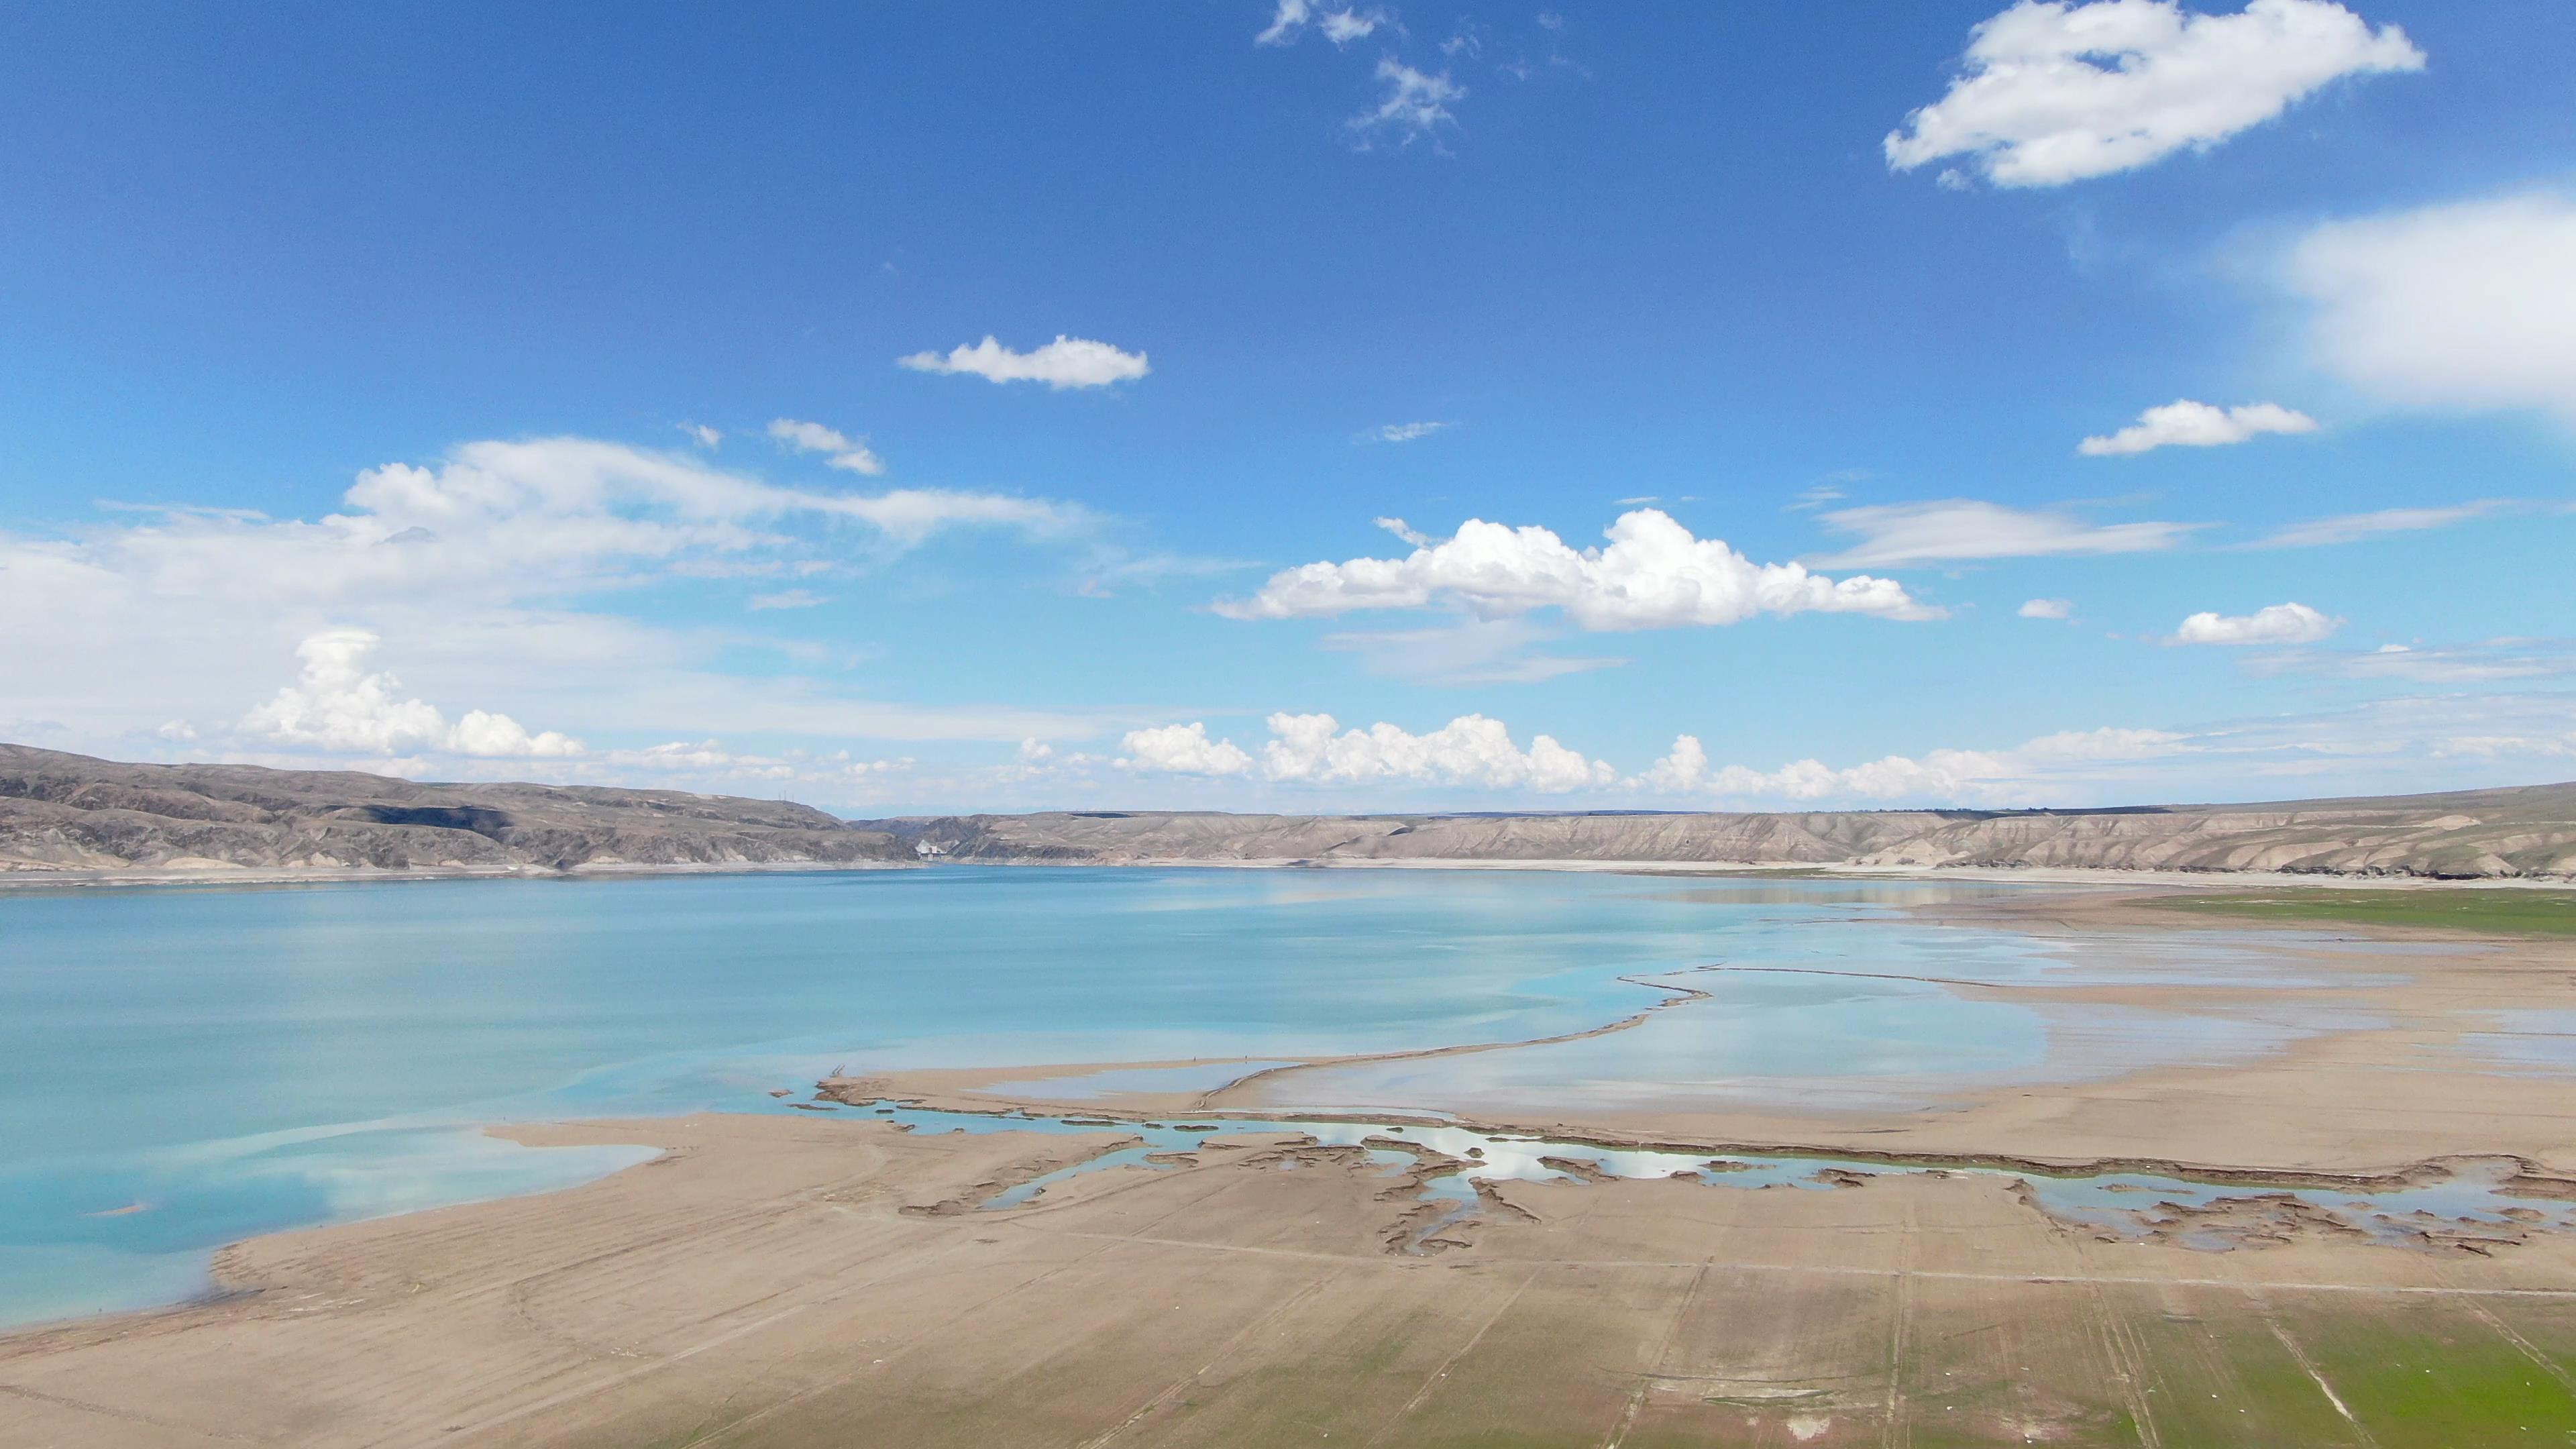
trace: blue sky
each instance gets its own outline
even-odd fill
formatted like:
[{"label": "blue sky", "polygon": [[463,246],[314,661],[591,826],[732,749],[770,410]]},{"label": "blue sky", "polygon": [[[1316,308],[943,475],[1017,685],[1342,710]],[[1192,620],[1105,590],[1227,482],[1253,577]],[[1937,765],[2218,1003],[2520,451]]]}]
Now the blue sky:
[{"label": "blue sky", "polygon": [[22,8],[0,32],[0,737],[120,757],[351,765],[440,778],[548,778],[791,796],[855,813],[1104,804],[1295,809],[1745,807],[2275,798],[2576,777],[2576,609],[2567,586],[2576,441],[2576,12],[2559,3],[2165,4],[1499,8],[1208,2],[1030,7],[968,26],[933,7]]}]

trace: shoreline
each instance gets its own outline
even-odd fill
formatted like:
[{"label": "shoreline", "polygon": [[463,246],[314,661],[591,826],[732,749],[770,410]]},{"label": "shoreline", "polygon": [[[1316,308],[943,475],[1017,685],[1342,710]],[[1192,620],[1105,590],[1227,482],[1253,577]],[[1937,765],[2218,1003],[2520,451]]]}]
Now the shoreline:
[{"label": "shoreline", "polygon": [[225,864],[186,868],[60,869],[11,865],[0,868],[0,891],[55,888],[73,889],[149,886],[263,886],[313,884],[364,884],[470,880],[567,881],[589,879],[776,874],[839,874],[921,870],[923,863],[902,861],[663,863],[608,862],[561,869],[540,866],[366,867],[256,867]]},{"label": "shoreline", "polygon": [[11,862],[0,865],[0,891],[50,888],[394,883],[407,881],[532,880],[774,874],[838,874],[954,868],[1066,869],[1520,871],[1575,874],[1622,874],[1659,878],[1772,878],[1951,884],[2226,889],[2547,890],[2576,888],[2576,875],[2444,876],[2373,872],[2172,870],[2134,868],[1977,865],[1912,866],[1845,863],[1563,859],[1294,857],[1239,859],[1139,857],[1134,859],[1082,861],[1035,860],[799,861],[679,863],[604,862],[561,869],[539,866],[278,867],[227,864],[91,869]]}]

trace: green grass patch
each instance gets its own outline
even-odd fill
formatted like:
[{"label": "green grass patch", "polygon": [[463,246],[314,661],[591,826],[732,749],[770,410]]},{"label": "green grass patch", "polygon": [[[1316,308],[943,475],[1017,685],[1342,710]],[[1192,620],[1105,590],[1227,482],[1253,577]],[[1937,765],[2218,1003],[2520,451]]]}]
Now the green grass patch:
[{"label": "green grass patch", "polygon": [[2417,888],[2264,890],[2162,898],[2145,902],[2156,907],[2237,919],[2289,922],[2327,922],[2425,928],[2487,934],[2576,937],[2576,890],[2424,887]]}]

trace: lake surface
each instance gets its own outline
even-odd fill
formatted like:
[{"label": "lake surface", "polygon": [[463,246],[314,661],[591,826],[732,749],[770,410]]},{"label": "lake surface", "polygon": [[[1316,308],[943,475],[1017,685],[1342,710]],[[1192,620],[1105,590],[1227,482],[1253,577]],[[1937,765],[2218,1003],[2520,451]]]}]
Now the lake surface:
[{"label": "lake surface", "polygon": [[[0,892],[0,1323],[171,1302],[203,1289],[209,1250],[253,1233],[573,1184],[649,1155],[633,1148],[526,1149],[481,1135],[475,1122],[788,1107],[766,1095],[834,1069],[1254,1058],[1266,1061],[1557,1035],[1603,1025],[1670,995],[1618,978],[1758,959],[2017,981],[2101,971],[2021,935],[1906,923],[1897,908],[2016,889],[2010,886],[1785,881],[1701,889],[1608,874],[939,868],[927,871]],[[1657,1014],[1649,1050],[1619,1056],[1617,1073],[1691,1080],[1901,1079],[2062,1071],[2049,1012],[1911,983],[1744,977],[1716,1001]],[[1441,1085],[1370,1079],[1359,1096],[1400,1106]],[[2211,1026],[2225,1050],[2258,1049],[2287,1030]],[[1599,1051],[1559,1071],[1599,1077]]]}]

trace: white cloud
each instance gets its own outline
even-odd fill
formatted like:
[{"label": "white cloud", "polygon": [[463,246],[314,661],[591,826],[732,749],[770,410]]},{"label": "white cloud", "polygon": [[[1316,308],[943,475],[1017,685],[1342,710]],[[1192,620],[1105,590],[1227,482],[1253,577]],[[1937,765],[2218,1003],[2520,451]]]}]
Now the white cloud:
[{"label": "white cloud", "polygon": [[1316,562],[1275,574],[1252,599],[1217,603],[1216,612],[1237,619],[1321,617],[1365,609],[1408,609],[1448,602],[1486,619],[1510,617],[1543,608],[1560,608],[1581,628],[1600,631],[1734,624],[1759,613],[1854,612],[1906,620],[1939,617],[1893,581],[1861,575],[1835,582],[1796,563],[1756,565],[1718,539],[1701,540],[1660,510],[1645,509],[1622,514],[1605,533],[1609,546],[1577,551],[1548,529],[1467,520],[1448,541],[1425,542],[1405,558]]},{"label": "white cloud", "polygon": [[1231,776],[1251,773],[1254,763],[1251,756],[1227,740],[1211,740],[1202,722],[1138,729],[1127,733],[1120,744],[1125,756],[1117,762],[1122,768],[1171,773],[1213,776]]},{"label": "white cloud", "polygon": [[2144,410],[2138,421],[2109,435],[2086,437],[2079,444],[2078,453],[2088,456],[2130,455],[2172,445],[2204,447],[2241,443],[2263,434],[2297,434],[2315,431],[2318,425],[2312,417],[2276,404],[2264,403],[2225,408],[2186,399]]},{"label": "white cloud", "polygon": [[1364,38],[1389,21],[1389,16],[1382,10],[1373,8],[1365,12],[1343,10],[1327,13],[1319,23],[1319,28],[1328,41],[1339,46]]},{"label": "white cloud", "polygon": [[2059,598],[2033,598],[2022,604],[2017,611],[2019,617],[2030,619],[2051,620],[2066,620],[2072,618],[2073,606],[2070,600]]},{"label": "white cloud", "polygon": [[2225,616],[2213,611],[2196,613],[2185,619],[2169,642],[2176,644],[2234,646],[2304,644],[2326,639],[2345,622],[2300,603],[2290,602],[2264,607],[2247,616]]},{"label": "white cloud", "polygon": [[421,750],[485,757],[563,757],[584,754],[583,744],[554,731],[532,734],[508,716],[474,709],[451,728],[439,710],[419,699],[398,699],[399,681],[389,672],[368,673],[364,662],[381,640],[364,629],[342,628],[311,635],[299,645],[300,679],[244,718],[243,728],[273,741],[340,753],[391,755]]},{"label": "white cloud", "polygon": [[2018,509],[1979,500],[1955,499],[1906,504],[1878,505],[1837,510],[1820,515],[1829,530],[1858,536],[1860,541],[1839,552],[1812,562],[1823,567],[1890,567],[2011,557],[2107,555],[2161,550],[2173,547],[2200,525],[2160,522],[2095,525],[2067,511]]},{"label": "white cloud", "polygon": [[2337,545],[2390,534],[2439,528],[2514,506],[2507,500],[2482,500],[2466,504],[2440,507],[2398,508],[2305,521],[2284,526],[2245,547],[2263,548]]},{"label": "white cloud", "polygon": [[680,429],[700,446],[711,450],[719,447],[725,435],[717,429],[703,424],[685,423],[679,425]]},{"label": "white cloud", "polygon": [[755,594],[747,601],[747,607],[754,611],[792,610],[814,607],[829,602],[828,597],[798,588],[771,593]]},{"label": "white cloud", "polygon": [[1890,167],[1906,171],[1943,158],[1962,157],[1997,186],[2052,187],[2145,166],[2183,149],[2203,150],[2281,114],[2292,103],[2343,76],[2421,70],[2426,58],[2394,24],[2377,29],[2331,0],[2254,0],[2238,15],[2194,14],[2167,0],[2102,0],[2079,5],[2025,0],[1973,27],[1961,74],[1940,101],[1915,111],[1883,143]]},{"label": "white cloud", "polygon": [[771,438],[798,452],[827,454],[825,466],[874,477],[884,472],[884,463],[867,445],[865,439],[854,439],[818,423],[779,418],[768,424],[767,432]]},{"label": "white cloud", "polygon": [[1340,47],[1368,36],[1382,26],[1393,25],[1393,16],[1377,6],[1362,10],[1344,8],[1318,12],[1309,0],[1278,0],[1270,24],[1254,37],[1256,45],[1283,46],[1294,44],[1311,23],[1332,44]]},{"label": "white cloud", "polygon": [[1605,762],[1589,761],[1545,734],[1534,736],[1527,752],[1515,746],[1504,723],[1476,713],[1460,717],[1438,730],[1415,735],[1387,722],[1342,732],[1331,714],[1275,714],[1267,720],[1273,739],[1262,748],[1262,772],[1275,782],[1324,785],[1394,781],[1499,788],[1525,787],[1546,794],[1612,784],[1618,773]]},{"label": "white cloud", "polygon": [[1270,25],[1254,37],[1257,45],[1284,45],[1293,43],[1311,19],[1311,7],[1308,0],[1278,0]]},{"label": "white cloud", "polygon": [[1419,421],[1404,423],[1383,425],[1360,434],[1358,440],[1363,442],[1400,443],[1412,441],[1431,435],[1454,425],[1445,421]]},{"label": "white cloud", "polygon": [[[918,763],[910,757],[859,761],[844,750],[821,754],[795,749],[772,755],[732,750],[717,738],[700,741],[675,741],[648,747],[608,752],[602,763],[631,779],[637,772],[648,776],[685,778],[690,783],[715,785],[738,790],[749,788],[773,789],[782,782],[838,793],[911,772]],[[660,778],[649,783],[668,783]]]},{"label": "white cloud", "polygon": [[960,345],[943,354],[928,350],[896,359],[899,366],[919,371],[980,376],[992,382],[1038,381],[1056,390],[1101,387],[1146,376],[1150,370],[1146,353],[1129,353],[1107,343],[1059,335],[1054,341],[1027,352],[1013,351],[990,334],[975,346]]},{"label": "white cloud", "polygon": [[1387,784],[1453,786],[1489,790],[1524,789],[1550,795],[1606,787],[1617,781],[1617,770],[1605,762],[1587,759],[1546,735],[1534,736],[1527,751],[1515,744],[1504,723],[1476,713],[1458,718],[1439,729],[1418,735],[1386,722],[1344,731],[1332,715],[1279,713],[1266,718],[1271,737],[1257,759],[1226,739],[1211,740],[1201,722],[1135,730],[1124,736],[1118,767],[1130,771],[1208,776],[1253,776],[1270,783],[1312,787]]},{"label": "white cloud", "polygon": [[705,460],[582,438],[470,443],[426,467],[398,463],[364,471],[332,512],[302,519],[192,506],[125,511],[39,536],[0,530],[0,621],[45,621],[0,629],[0,671],[14,714],[58,724],[60,746],[129,755],[176,712],[205,730],[240,719],[242,680],[262,678],[305,638],[339,625],[370,629],[399,649],[403,675],[439,700],[500,690],[572,731],[787,732],[842,738],[1016,739],[1031,733],[1060,738],[1103,728],[1100,715],[974,704],[929,708],[849,697],[845,677],[730,665],[739,654],[777,651],[792,667],[840,663],[847,649],[794,653],[798,643],[717,626],[650,623],[626,604],[657,584],[688,577],[771,580],[770,589],[876,562],[943,529],[996,526],[1102,553],[1098,519],[1075,505],[987,494],[912,489],[877,495],[776,487]]},{"label": "white cloud", "polygon": [[2576,264],[2576,198],[2541,194],[2446,205],[2317,226],[2289,247],[2282,270],[2283,285],[2315,305],[2310,345],[2319,363],[2377,396],[2405,405],[2471,409],[2538,409],[2576,427]]},{"label": "white cloud", "polygon": [[1810,757],[1767,771],[1738,764],[1712,768],[1700,739],[1688,734],[1677,737],[1672,751],[1629,782],[1630,787],[1664,795],[1709,796],[1725,802],[1784,802],[1803,807],[1829,802],[2013,805],[2036,803],[2105,767],[2162,759],[2187,750],[2186,736],[2161,730],[2108,728],[2042,736],[2015,749],[1994,751],[1936,749],[1917,757],[1895,755],[1839,769]]},{"label": "white cloud", "polygon": [[1435,131],[1444,124],[1454,124],[1455,116],[1448,106],[1467,97],[1467,89],[1453,81],[1447,72],[1432,75],[1385,56],[1377,64],[1374,77],[1386,87],[1378,106],[1349,120],[1350,129],[1365,136],[1383,132],[1396,134],[1406,143]]}]

